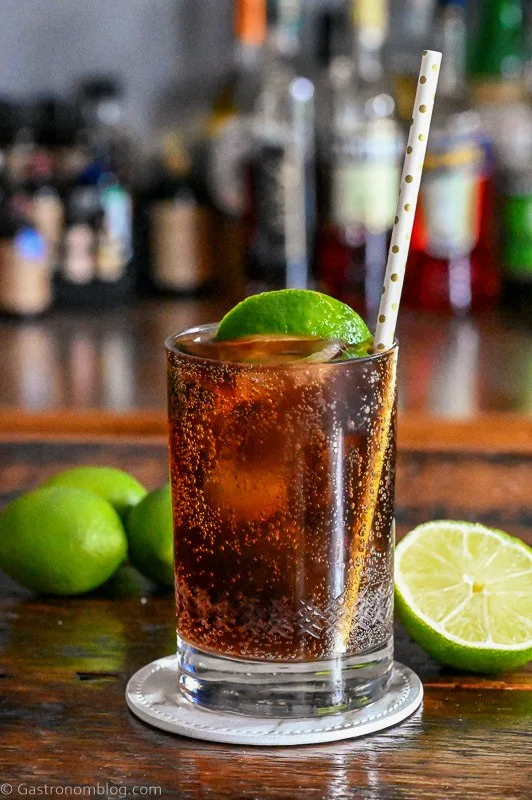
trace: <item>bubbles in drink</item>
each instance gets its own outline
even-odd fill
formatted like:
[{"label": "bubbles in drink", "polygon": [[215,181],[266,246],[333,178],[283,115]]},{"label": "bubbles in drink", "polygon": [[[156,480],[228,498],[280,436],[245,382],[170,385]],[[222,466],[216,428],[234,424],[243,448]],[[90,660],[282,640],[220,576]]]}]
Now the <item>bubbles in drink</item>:
[{"label": "bubbles in drink", "polygon": [[395,352],[378,359],[344,361],[345,351],[339,342],[301,337],[258,337],[226,343],[212,342],[214,328],[182,337],[168,354],[171,473],[174,506],[178,629],[181,638],[203,651],[244,658],[308,662],[342,653],[363,653],[386,642],[391,634],[392,599],[390,594],[393,544],[392,530],[395,432],[393,419],[380,474],[375,481],[375,463],[386,400],[394,390]]}]

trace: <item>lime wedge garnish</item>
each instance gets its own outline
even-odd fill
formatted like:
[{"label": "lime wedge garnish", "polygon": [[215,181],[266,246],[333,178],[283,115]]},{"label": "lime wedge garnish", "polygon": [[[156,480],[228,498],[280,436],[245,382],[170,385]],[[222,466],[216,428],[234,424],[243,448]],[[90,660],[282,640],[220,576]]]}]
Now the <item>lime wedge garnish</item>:
[{"label": "lime wedge garnish", "polygon": [[347,305],[322,293],[309,290],[285,289],[250,296],[233,308],[221,321],[215,337],[215,341],[229,341],[255,335],[281,335],[312,336],[324,339],[337,339],[349,345],[356,345],[371,340],[371,333],[362,318]]},{"label": "lime wedge garnish", "polygon": [[397,612],[409,634],[438,662],[458,669],[489,673],[494,673],[521,666],[532,659],[532,549],[518,539],[479,524],[451,521],[435,521],[418,526],[401,541],[396,550],[395,584]]}]

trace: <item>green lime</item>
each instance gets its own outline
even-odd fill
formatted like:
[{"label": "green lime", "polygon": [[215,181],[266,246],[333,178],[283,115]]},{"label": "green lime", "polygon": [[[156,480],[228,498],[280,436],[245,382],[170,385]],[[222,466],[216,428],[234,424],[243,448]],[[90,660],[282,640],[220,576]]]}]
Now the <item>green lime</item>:
[{"label": "green lime", "polygon": [[354,345],[371,340],[371,333],[362,318],[347,305],[327,295],[312,290],[286,289],[277,291],[266,292],[248,297],[225,315],[220,323],[215,337],[216,341],[227,341],[254,335],[281,335],[312,336],[324,339],[337,339],[347,344]]},{"label": "green lime", "polygon": [[173,530],[171,496],[169,484],[152,492],[130,511],[126,520],[126,527],[129,545],[129,556],[132,564],[146,577],[160,585],[173,587],[174,579],[173,554]]},{"label": "green lime", "polygon": [[408,633],[438,662],[455,668],[477,672],[494,673],[522,666],[532,658],[532,549],[518,539],[479,524],[451,521],[435,521],[418,526],[399,543],[396,550],[395,582],[397,612]]},{"label": "green lime", "polygon": [[147,494],[147,490],[134,478],[124,471],[115,468],[95,466],[83,466],[66,470],[51,477],[44,485],[49,486],[61,486],[89,490],[101,496],[111,504],[122,518],[126,515],[130,508],[135,505]]},{"label": "green lime", "polygon": [[0,568],[25,587],[34,591],[65,595],[81,594],[100,586],[112,575],[127,555],[127,540],[120,518],[109,503],[92,492],[64,487],[49,487],[34,491],[11,502],[0,516]]}]

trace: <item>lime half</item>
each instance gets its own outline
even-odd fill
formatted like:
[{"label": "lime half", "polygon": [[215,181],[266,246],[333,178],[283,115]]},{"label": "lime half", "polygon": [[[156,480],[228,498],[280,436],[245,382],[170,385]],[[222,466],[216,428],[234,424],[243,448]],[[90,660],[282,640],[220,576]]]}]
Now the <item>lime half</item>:
[{"label": "lime half", "polygon": [[250,296],[233,308],[221,321],[215,337],[216,341],[228,341],[255,335],[281,335],[312,336],[324,339],[337,339],[349,345],[355,345],[371,340],[371,334],[363,319],[347,305],[322,293],[309,290],[285,289]]},{"label": "lime half", "polygon": [[463,670],[493,673],[522,666],[532,658],[532,550],[520,540],[479,524],[450,521],[435,521],[418,526],[401,541],[396,550],[395,584],[397,612],[407,631],[429,655],[442,664]]}]

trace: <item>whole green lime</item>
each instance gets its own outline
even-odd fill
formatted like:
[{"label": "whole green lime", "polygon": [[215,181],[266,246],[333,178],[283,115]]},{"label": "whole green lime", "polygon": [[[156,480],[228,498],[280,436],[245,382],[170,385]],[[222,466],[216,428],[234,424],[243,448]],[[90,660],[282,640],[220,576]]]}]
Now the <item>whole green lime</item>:
[{"label": "whole green lime", "polygon": [[108,502],[92,492],[64,487],[49,487],[34,491],[11,502],[0,516],[0,568],[25,587],[34,591],[64,595],[82,594],[103,584],[115,571],[127,555],[127,540],[123,526],[116,512]]},{"label": "whole green lime", "polygon": [[148,494],[138,505],[130,510],[126,520],[126,527],[129,545],[129,555],[131,563],[146,577],[161,586],[173,586],[174,580],[173,553],[173,528],[170,486],[168,484]]},{"label": "whole green lime", "polygon": [[357,345],[371,340],[371,334],[365,322],[355,311],[345,304],[325,294],[311,290],[297,289],[287,289],[262,293],[248,297],[226,314],[218,325],[215,341],[227,341],[255,335],[281,335],[312,336],[324,339],[337,339],[349,345]]},{"label": "whole green lime", "polygon": [[99,495],[110,503],[123,519],[131,507],[135,505],[146,496],[147,490],[133,477],[126,472],[116,468],[96,466],[83,466],[66,470],[51,477],[44,485],[49,486],[61,486],[89,490]]}]

